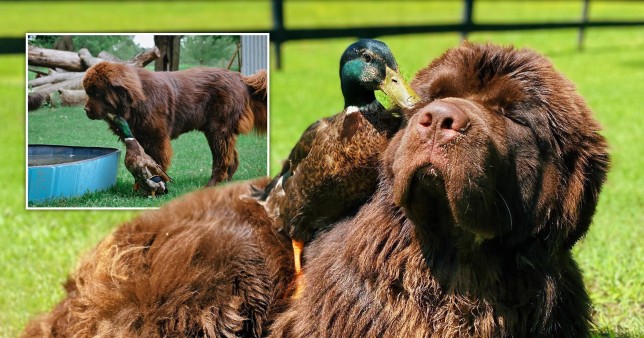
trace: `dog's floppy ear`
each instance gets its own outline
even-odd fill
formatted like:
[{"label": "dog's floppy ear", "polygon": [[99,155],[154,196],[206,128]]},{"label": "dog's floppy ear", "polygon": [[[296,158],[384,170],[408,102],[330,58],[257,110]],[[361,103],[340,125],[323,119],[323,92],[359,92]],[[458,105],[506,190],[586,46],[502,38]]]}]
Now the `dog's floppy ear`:
[{"label": "dog's floppy ear", "polygon": [[600,191],[605,180],[609,166],[609,156],[607,152],[607,145],[604,137],[598,133],[599,127],[589,115],[585,121],[587,130],[581,135],[577,135],[576,146],[565,147],[568,148],[560,153],[559,165],[555,164],[546,167],[541,194],[548,200],[541,203],[545,208],[544,212],[545,220],[537,222],[543,224],[536,232],[537,236],[552,249],[553,253],[571,249],[574,245],[587,231],[590,225],[597,206]]},{"label": "dog's floppy ear", "polygon": [[138,73],[133,67],[121,64],[112,64],[113,68],[108,76],[110,84],[120,96],[121,96],[125,93],[133,105],[139,103],[146,99]]},{"label": "dog's floppy ear", "polygon": [[587,231],[594,215],[602,185],[605,182],[609,165],[609,158],[605,138],[594,130],[590,135],[586,137],[586,142],[578,149],[578,153],[569,155],[567,164],[571,173],[567,180],[567,184],[561,185],[567,188],[562,192],[561,201],[561,213],[562,219],[558,221],[563,223],[558,225],[563,227],[561,243],[565,249],[570,249]]}]

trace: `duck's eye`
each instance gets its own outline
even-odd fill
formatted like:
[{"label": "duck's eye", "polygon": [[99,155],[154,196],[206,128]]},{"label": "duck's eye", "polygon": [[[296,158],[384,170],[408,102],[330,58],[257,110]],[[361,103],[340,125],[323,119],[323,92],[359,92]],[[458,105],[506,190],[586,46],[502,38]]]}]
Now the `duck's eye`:
[{"label": "duck's eye", "polygon": [[369,54],[363,54],[363,57],[365,61],[366,62],[368,63],[372,61],[372,56]]}]

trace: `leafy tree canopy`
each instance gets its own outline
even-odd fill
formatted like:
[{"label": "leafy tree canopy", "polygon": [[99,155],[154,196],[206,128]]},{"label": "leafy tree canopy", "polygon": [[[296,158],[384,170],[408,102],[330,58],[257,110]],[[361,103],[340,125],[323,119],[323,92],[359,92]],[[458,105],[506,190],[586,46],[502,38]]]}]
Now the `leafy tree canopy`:
[{"label": "leafy tree canopy", "polygon": [[[181,41],[181,63],[188,65],[193,65],[217,67],[226,67],[234,54],[240,40],[240,36],[224,35],[219,36],[207,35],[193,35],[189,36],[184,36]],[[237,62],[233,62],[232,70],[238,70]]]},{"label": "leafy tree canopy", "polygon": [[[73,48],[76,51],[82,48],[87,48],[91,54],[95,56],[102,51],[106,51],[123,60],[129,60],[144,49],[133,41],[133,36],[119,35],[78,35],[72,36]],[[36,35],[28,37],[30,43],[34,45],[46,48],[55,48],[56,44],[64,36],[46,35]]]}]

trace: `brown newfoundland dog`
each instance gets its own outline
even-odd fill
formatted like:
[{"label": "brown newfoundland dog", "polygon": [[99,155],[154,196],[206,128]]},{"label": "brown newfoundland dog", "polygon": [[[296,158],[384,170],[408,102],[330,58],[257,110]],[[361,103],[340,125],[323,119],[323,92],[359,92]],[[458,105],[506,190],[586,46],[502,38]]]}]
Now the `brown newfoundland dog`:
[{"label": "brown newfoundland dog", "polygon": [[30,322],[23,333],[23,337],[265,337],[269,323],[276,313],[282,311],[292,290],[290,283],[293,273],[293,267],[290,239],[273,231],[271,223],[264,210],[255,200],[242,196],[249,192],[250,184],[264,186],[269,179],[263,179],[252,182],[236,183],[219,188],[211,188],[194,192],[170,203],[157,211],[149,212],[123,225],[104,240],[84,258],[65,284],[67,295],[52,311]]},{"label": "brown newfoundland dog", "polygon": [[412,85],[426,102],[409,114],[408,126],[394,137],[382,158],[381,183],[373,198],[354,217],[341,222],[312,242],[307,251],[302,294],[272,326],[272,337],[586,337],[590,332],[591,308],[580,271],[572,257],[571,248],[588,229],[608,166],[606,144],[588,107],[571,82],[555,71],[549,61],[533,51],[466,43],[447,52],[417,74]]},{"label": "brown newfoundland dog", "polygon": [[[170,165],[172,154],[171,140],[184,133],[194,130],[203,131],[208,141],[213,159],[211,178],[207,185],[214,185],[225,180],[230,180],[237,169],[239,162],[235,146],[237,134],[249,133],[254,127],[258,132],[265,133],[267,128],[267,85],[266,72],[262,70],[252,76],[243,76],[239,73],[219,68],[196,68],[173,72],[154,72],[121,63],[100,62],[89,69],[83,79],[83,85],[88,97],[85,110],[89,119],[104,119],[108,113],[118,114],[127,120],[134,136],[149,155],[167,171]],[[113,132],[121,137],[116,126],[109,122]]]}]

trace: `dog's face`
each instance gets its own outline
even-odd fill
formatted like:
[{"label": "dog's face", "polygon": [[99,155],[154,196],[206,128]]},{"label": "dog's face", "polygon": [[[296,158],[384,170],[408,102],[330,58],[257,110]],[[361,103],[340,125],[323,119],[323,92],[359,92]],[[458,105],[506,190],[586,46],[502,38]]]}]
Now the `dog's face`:
[{"label": "dog's face", "polygon": [[91,119],[103,119],[110,113],[123,116],[126,120],[132,105],[145,99],[141,83],[135,69],[128,65],[106,62],[101,62],[88,69],[83,79],[83,85],[88,97],[85,109],[87,116]]},{"label": "dog's face", "polygon": [[385,175],[392,183],[395,202],[404,208],[409,217],[419,226],[454,227],[481,239],[502,238],[508,243],[519,244],[531,237],[539,237],[559,248],[568,248],[586,232],[596,205],[600,187],[604,180],[608,164],[605,141],[597,132],[599,128],[582,99],[576,92],[572,84],[554,70],[548,60],[533,52],[499,47],[465,44],[449,51],[417,74],[412,84],[426,104],[411,112],[407,127],[393,139],[384,158],[387,165]]}]

